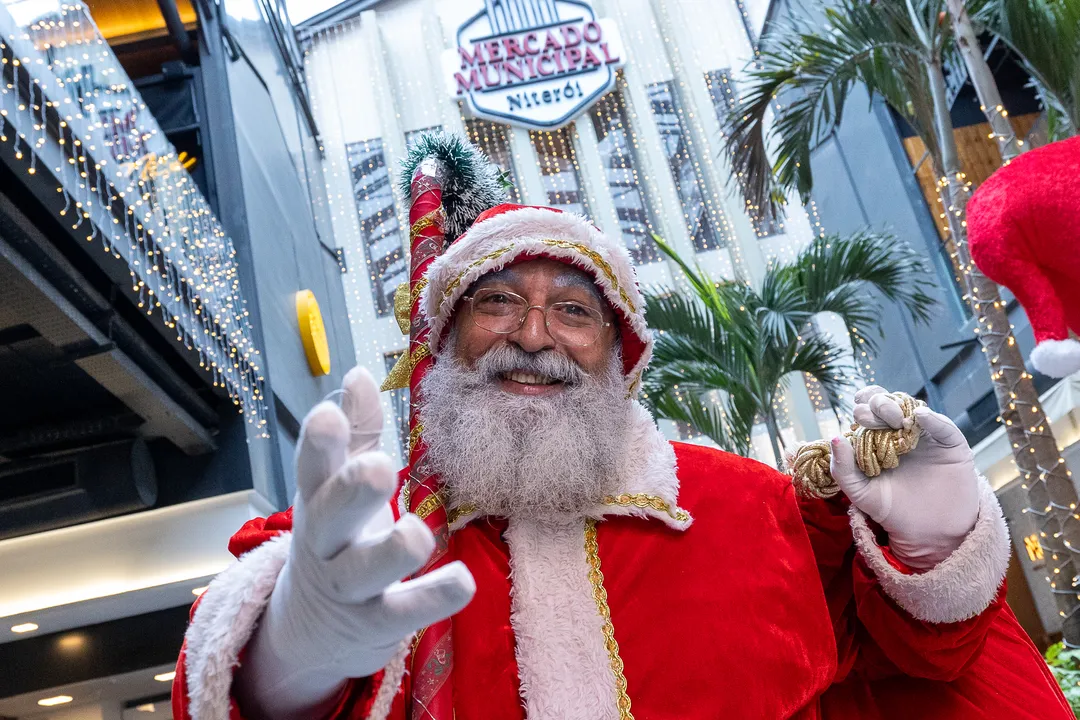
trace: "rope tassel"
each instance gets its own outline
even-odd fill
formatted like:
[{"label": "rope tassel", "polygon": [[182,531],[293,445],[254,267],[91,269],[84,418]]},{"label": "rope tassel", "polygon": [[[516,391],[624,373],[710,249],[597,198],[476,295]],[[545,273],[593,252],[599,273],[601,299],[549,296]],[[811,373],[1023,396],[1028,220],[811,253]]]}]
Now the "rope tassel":
[{"label": "rope tassel", "polygon": [[[899,465],[899,457],[917,448],[921,430],[915,418],[915,409],[926,404],[904,393],[896,392],[888,395],[900,405],[904,419],[904,426],[900,429],[869,429],[853,423],[850,430],[842,435],[852,444],[856,465],[868,477],[877,477],[883,470],[895,468]],[[826,499],[834,496],[840,492],[840,488],[830,473],[831,457],[831,443],[827,440],[819,440],[802,444],[786,456],[786,472],[792,476],[796,492],[802,497]]]}]

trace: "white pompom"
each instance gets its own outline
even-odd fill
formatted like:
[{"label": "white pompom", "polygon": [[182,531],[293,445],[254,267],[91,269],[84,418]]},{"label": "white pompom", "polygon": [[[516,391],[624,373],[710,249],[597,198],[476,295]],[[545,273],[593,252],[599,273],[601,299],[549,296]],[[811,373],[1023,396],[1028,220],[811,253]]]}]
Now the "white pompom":
[{"label": "white pompom", "polygon": [[1035,369],[1042,373],[1051,377],[1062,378],[1080,370],[1080,342],[1074,339],[1067,339],[1063,340],[1046,340],[1037,344],[1030,357],[1031,362]]}]

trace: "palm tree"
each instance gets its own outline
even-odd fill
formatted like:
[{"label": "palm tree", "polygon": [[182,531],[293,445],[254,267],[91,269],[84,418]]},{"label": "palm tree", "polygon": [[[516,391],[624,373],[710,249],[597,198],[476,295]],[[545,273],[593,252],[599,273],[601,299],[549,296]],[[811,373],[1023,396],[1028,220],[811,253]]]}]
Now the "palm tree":
[{"label": "palm tree", "polygon": [[778,466],[782,461],[778,426],[774,409],[786,389],[790,373],[805,373],[817,379],[834,408],[840,406],[843,391],[851,386],[850,372],[855,368],[848,351],[829,336],[816,332],[812,319],[819,313],[836,312],[849,328],[857,328],[872,348],[875,334],[881,335],[877,301],[870,288],[903,305],[915,320],[926,321],[933,301],[918,284],[931,271],[924,260],[890,234],[865,231],[846,237],[818,237],[790,263],[770,265],[759,288],[738,282],[716,282],[702,270],[692,268],[658,236],[656,245],[682,269],[692,292],[652,291],[645,297],[650,324],[657,332],[652,368],[644,380],[646,401],[658,416],[689,424],[724,448],[743,455],[749,452],[751,430],[759,418],[766,424]]},{"label": "palm tree", "polygon": [[[776,213],[787,190],[797,189],[806,200],[812,188],[811,155],[813,144],[839,126],[848,94],[857,83],[883,99],[912,126],[927,148],[938,177],[938,187],[959,268],[967,286],[967,297],[978,323],[977,337],[988,360],[999,410],[1026,488],[1050,569],[1051,587],[1064,620],[1064,634],[1070,643],[1080,645],[1080,600],[1070,586],[1059,588],[1054,578],[1073,579],[1080,564],[1072,548],[1080,552],[1080,525],[1073,513],[1080,503],[1016,343],[997,287],[973,265],[967,245],[965,211],[970,189],[961,168],[951,120],[943,70],[945,54],[955,51],[950,25],[944,22],[945,0],[841,0],[825,10],[826,22],[824,29],[796,21],[786,26],[774,26],[748,75],[746,90],[726,121],[728,151],[748,204],[768,213]],[[765,117],[778,100],[787,104],[779,105],[769,132],[765,131]],[[769,149],[775,149],[775,163],[769,162]]]},{"label": "palm tree", "polygon": [[[1026,149],[1022,140],[1017,138],[1008,119],[996,81],[984,56],[975,26],[969,14],[968,3],[963,0],[946,0],[957,47],[967,68],[969,78],[976,92],[982,110],[987,118],[1003,161],[1008,162]],[[1001,15],[988,9],[986,13],[988,18]],[[986,0],[976,0],[977,4]]]},{"label": "palm tree", "polygon": [[1058,139],[1077,134],[1080,130],[1080,0],[979,0],[974,13],[976,24],[994,34],[1017,54],[1031,77],[1047,112],[1050,139]]},{"label": "palm tree", "polygon": [[1008,120],[996,82],[981,49],[977,30],[983,30],[994,34],[1016,53],[1032,78],[1047,113],[1049,137],[1052,141],[1080,132],[1080,0],[946,0],[957,47],[964,60],[971,81],[990,124],[1003,160],[1007,163],[1029,147],[1017,139]]}]

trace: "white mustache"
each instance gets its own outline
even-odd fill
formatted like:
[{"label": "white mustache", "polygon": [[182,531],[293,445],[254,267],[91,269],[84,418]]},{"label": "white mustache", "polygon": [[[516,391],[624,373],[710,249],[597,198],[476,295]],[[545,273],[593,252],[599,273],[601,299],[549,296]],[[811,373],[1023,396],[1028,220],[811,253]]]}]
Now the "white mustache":
[{"label": "white mustache", "polygon": [[578,384],[590,377],[578,364],[568,357],[554,350],[544,350],[534,353],[529,353],[514,345],[504,344],[491,349],[477,361],[476,374],[486,383],[493,382],[505,373],[516,371],[543,376],[569,384]]}]

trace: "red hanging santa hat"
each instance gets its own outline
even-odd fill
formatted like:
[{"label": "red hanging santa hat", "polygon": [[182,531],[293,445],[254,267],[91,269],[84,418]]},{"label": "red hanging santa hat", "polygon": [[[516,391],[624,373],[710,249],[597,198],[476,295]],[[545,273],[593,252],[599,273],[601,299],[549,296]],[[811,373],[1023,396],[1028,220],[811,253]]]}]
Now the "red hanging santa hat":
[{"label": "red hanging santa hat", "polygon": [[1080,370],[1080,342],[1070,337],[1070,331],[1080,334],[1080,137],[1074,137],[1027,152],[998,170],[980,186],[968,205],[968,239],[973,260],[986,276],[1010,289],[1027,312],[1037,344],[1030,357],[1034,369],[1052,377],[1064,377]]}]

